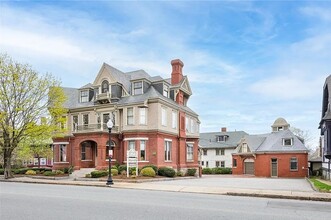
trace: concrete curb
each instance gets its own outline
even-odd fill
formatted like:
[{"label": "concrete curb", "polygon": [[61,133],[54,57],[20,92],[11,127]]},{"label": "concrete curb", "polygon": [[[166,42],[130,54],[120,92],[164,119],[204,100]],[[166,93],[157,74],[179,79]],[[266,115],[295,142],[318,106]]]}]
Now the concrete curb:
[{"label": "concrete curb", "polygon": [[293,195],[291,192],[291,195],[277,194],[273,194],[266,192],[257,193],[255,192],[230,192],[226,190],[221,188],[217,190],[213,189],[209,189],[205,187],[193,187],[178,186],[164,187],[160,186],[144,185],[132,183],[121,183],[115,184],[111,186],[106,186],[105,182],[97,181],[80,181],[82,182],[74,181],[62,181],[62,182],[51,180],[44,180],[40,181],[32,179],[28,180],[19,180],[11,179],[7,180],[3,179],[0,179],[0,182],[14,182],[21,183],[44,184],[62,185],[79,186],[106,187],[110,188],[123,189],[148,190],[159,191],[178,192],[187,193],[194,193],[207,194],[220,195],[237,196],[252,197],[267,198],[284,199],[303,200],[318,201],[331,202],[331,196],[323,196],[323,194],[319,195],[318,194],[305,196],[303,195]]},{"label": "concrete curb", "polygon": [[281,195],[265,194],[247,193],[242,193],[228,192],[225,194],[232,196],[236,196],[253,197],[267,198],[284,199],[302,200],[313,201],[318,201],[331,202],[331,198],[319,197],[301,196],[297,196]]}]

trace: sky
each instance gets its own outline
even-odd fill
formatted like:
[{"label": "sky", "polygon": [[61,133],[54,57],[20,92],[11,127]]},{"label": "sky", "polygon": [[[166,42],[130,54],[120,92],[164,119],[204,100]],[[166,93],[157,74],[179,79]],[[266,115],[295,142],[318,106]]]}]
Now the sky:
[{"label": "sky", "polygon": [[41,1],[12,1],[0,0],[0,53],[6,53],[18,62],[30,64],[39,73],[50,73],[62,82],[62,86],[78,88],[93,81],[104,62],[124,72],[143,69],[152,76],[160,75],[164,78],[171,78],[171,60],[179,58],[184,62],[183,74],[188,76],[193,93],[187,105],[199,115],[201,132],[215,132],[226,126],[228,131],[243,130],[250,134],[271,133],[271,126],[278,117],[284,117],[292,126],[308,132],[313,139],[310,144],[314,147],[318,145],[319,132],[318,128],[321,117],[322,99],[322,89],[326,78],[331,72],[331,1],[181,1]]}]

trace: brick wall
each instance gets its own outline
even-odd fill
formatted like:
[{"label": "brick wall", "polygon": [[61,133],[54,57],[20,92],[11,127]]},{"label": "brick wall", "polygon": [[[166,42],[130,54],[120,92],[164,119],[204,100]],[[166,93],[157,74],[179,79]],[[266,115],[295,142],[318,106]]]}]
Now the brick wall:
[{"label": "brick wall", "polygon": [[[271,159],[277,159],[278,165],[278,177],[290,177],[295,178],[306,177],[308,174],[308,153],[285,153],[281,154],[279,153],[277,154],[256,154],[256,158],[252,157],[245,157],[237,155],[233,155],[233,159],[237,159],[237,166],[232,168],[233,175],[239,175],[244,174],[244,161],[246,158],[250,158],[254,159],[254,172],[255,176],[264,177],[271,177]],[[290,161],[292,157],[297,158],[298,164],[298,169],[294,171],[290,171]]]}]

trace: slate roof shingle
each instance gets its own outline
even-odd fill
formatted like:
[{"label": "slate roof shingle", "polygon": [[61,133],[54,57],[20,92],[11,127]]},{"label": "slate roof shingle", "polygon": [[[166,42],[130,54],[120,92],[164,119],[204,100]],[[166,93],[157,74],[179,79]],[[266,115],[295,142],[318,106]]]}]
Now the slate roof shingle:
[{"label": "slate roof shingle", "polygon": [[[233,148],[237,147],[237,146],[240,141],[247,133],[243,131],[230,131],[228,132],[218,132],[200,133],[200,135],[199,146],[202,148],[207,148],[211,149],[216,148]],[[216,137],[222,135],[227,135],[228,137],[228,139],[226,141],[222,142],[217,142]]]}]

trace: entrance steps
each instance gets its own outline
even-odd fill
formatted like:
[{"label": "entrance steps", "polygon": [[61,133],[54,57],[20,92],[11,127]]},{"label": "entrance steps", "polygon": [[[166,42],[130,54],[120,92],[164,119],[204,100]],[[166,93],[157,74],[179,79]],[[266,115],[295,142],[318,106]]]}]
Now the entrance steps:
[{"label": "entrance steps", "polygon": [[75,170],[71,175],[70,173],[70,177],[69,175],[70,179],[74,179],[74,180],[78,178],[84,178],[86,174],[88,174],[95,170],[95,168],[82,168],[79,170]]}]

